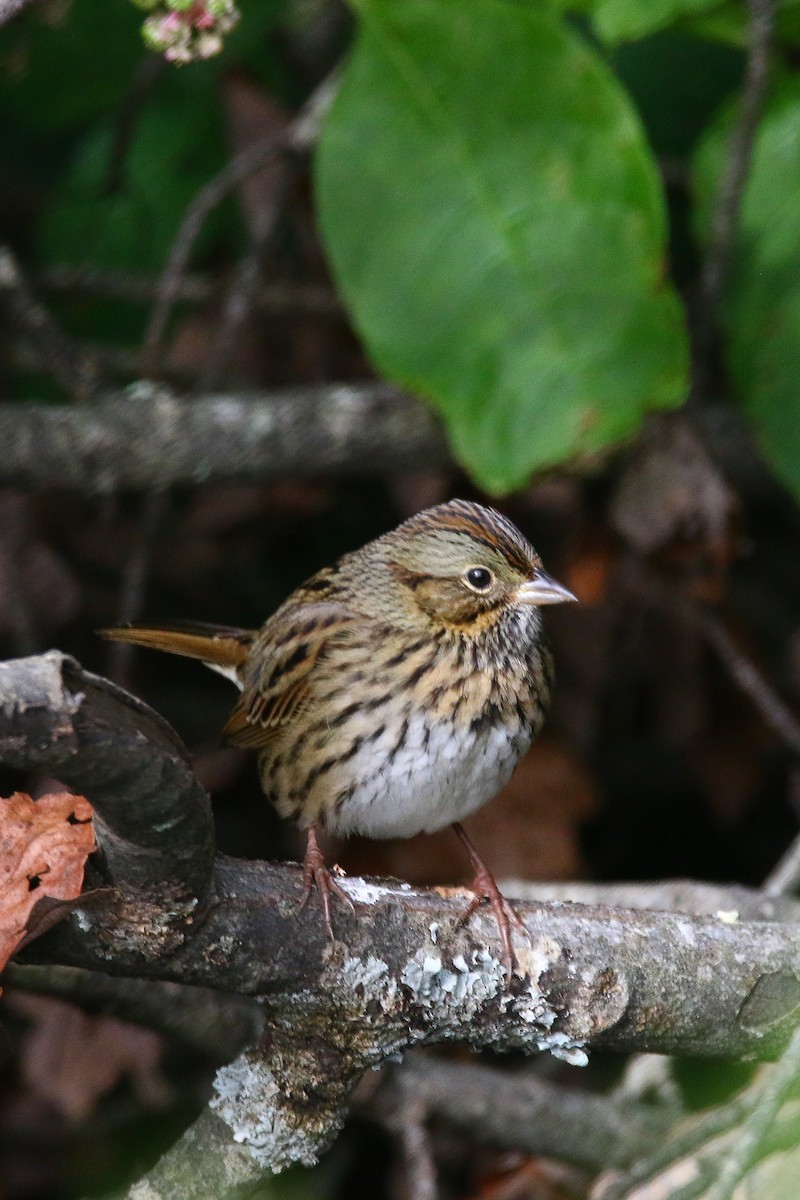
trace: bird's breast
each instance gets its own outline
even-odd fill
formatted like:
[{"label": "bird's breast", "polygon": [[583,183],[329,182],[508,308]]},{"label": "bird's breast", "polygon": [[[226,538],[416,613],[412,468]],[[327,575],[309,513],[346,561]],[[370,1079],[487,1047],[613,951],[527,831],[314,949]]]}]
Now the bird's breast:
[{"label": "bird's breast", "polygon": [[404,837],[441,828],[469,815],[493,797],[508,779],[542,721],[548,691],[539,645],[522,654],[518,643],[502,661],[504,647],[496,647],[491,656],[464,642],[438,643],[424,637],[399,645],[394,638],[360,639],[327,658],[314,682],[314,700],[297,726],[266,748],[261,757],[262,784],[281,812],[306,826],[316,822],[341,835],[356,833],[377,838]]},{"label": "bird's breast", "polygon": [[388,734],[377,743],[373,752],[360,752],[355,756],[351,786],[338,805],[326,813],[326,825],[339,836],[355,833],[374,838],[410,837],[420,832],[433,832],[465,818],[493,797],[507,781],[530,740],[530,732],[495,723],[475,732],[465,725],[438,719],[420,710],[410,715],[404,725],[402,740],[392,740]]}]

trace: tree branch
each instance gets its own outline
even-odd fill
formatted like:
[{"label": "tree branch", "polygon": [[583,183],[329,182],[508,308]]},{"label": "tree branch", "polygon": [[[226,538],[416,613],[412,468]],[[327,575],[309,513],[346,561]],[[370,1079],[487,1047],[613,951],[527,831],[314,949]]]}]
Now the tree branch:
[{"label": "tree branch", "polygon": [[742,99],[737,122],[731,136],[712,219],[711,241],[703,272],[703,291],[712,322],[717,320],[720,302],[725,290],[733,256],[733,248],[756,135],[764,103],[769,78],[770,54],[774,21],[774,0],[748,0],[749,20],[748,54]]},{"label": "tree branch", "polygon": [[[800,924],[796,902],[769,899],[756,915],[780,914],[790,919],[738,919],[739,888],[725,910],[703,915],[545,901],[518,903],[531,940],[517,943],[520,972],[510,983],[505,978],[495,924],[484,911],[462,926],[466,894],[460,889],[415,890],[402,882],[343,880],[358,913],[336,912],[337,942],[330,944],[315,906],[298,915],[301,868],[217,857],[209,888],[207,802],[174,735],[151,710],[57,653],[0,664],[0,761],[22,768],[45,768],[85,794],[99,813],[98,836],[114,887],[98,894],[25,950],[24,959],[261,997],[269,1037],[218,1073],[212,1106],[166,1159],[163,1171],[182,1170],[187,1145],[202,1153],[194,1168],[208,1195],[215,1171],[237,1186],[293,1161],[311,1161],[339,1130],[352,1089],[364,1070],[416,1044],[459,1040],[481,1048],[545,1050],[579,1064],[588,1046],[752,1058],[778,1055],[793,1030],[800,1007]],[[190,883],[201,903],[186,898]],[[195,1195],[188,1185],[171,1194]]]},{"label": "tree branch", "polygon": [[[89,798],[95,809],[103,880],[133,897],[154,918],[152,896],[157,896],[171,922],[185,923],[203,903],[210,888],[213,857],[213,825],[208,797],[192,773],[184,747],[168,724],[149,708],[109,682],[82,670],[75,661],[56,651],[47,654],[0,663],[0,761],[11,767],[46,771]],[[157,918],[149,933],[152,954],[168,935]]]},{"label": "tree branch", "polygon": [[172,245],[166,265],[159,280],[156,299],[145,336],[142,353],[146,375],[153,374],[159,365],[160,351],[170,314],[186,272],[192,250],[207,217],[230,192],[276,157],[308,150],[315,141],[320,123],[332,100],[338,82],[333,75],[324,81],[311,96],[302,110],[287,129],[268,136],[247,146],[230,160],[218,173],[201,188],[188,207]]},{"label": "tree branch", "polygon": [[700,280],[700,302],[695,331],[694,396],[706,403],[713,388],[712,379],[715,358],[718,354],[723,303],[732,265],[743,200],[757,133],[767,93],[775,12],[774,0],[746,0],[749,14],[748,53],[743,90],[737,119],[730,137],[712,214],[708,249]]},{"label": "tree branch", "polygon": [[0,27],[6,23],[23,9],[33,2],[33,0],[0,0]]},{"label": "tree branch", "polygon": [[[38,363],[76,400],[85,401],[95,396],[102,382],[98,360],[72,341],[55,322],[53,318],[35,296],[14,254],[8,246],[0,245],[0,310],[6,313],[10,322],[29,340],[36,353]],[[0,10],[0,25],[4,19]]]},{"label": "tree branch", "polygon": [[800,1027],[797,1027],[780,1061],[765,1082],[758,1095],[752,1111],[739,1132],[736,1145],[723,1163],[718,1177],[708,1193],[708,1200],[731,1200],[737,1186],[757,1157],[769,1130],[774,1124],[779,1110],[790,1092],[795,1087],[800,1071]]},{"label": "tree branch", "polygon": [[472,1063],[454,1062],[439,1056],[415,1054],[407,1058],[401,1067],[388,1069],[363,1103],[356,1103],[356,1109],[367,1119],[391,1120],[401,1106],[403,1096],[411,1095],[423,1106],[429,1118],[439,1119],[483,1142],[535,1156],[543,1155],[592,1169],[629,1164],[661,1144],[678,1115],[671,1105],[644,1105],[637,1101],[570,1089],[533,1074],[532,1070],[503,1071]]},{"label": "tree branch", "polygon": [[71,487],[90,492],[110,492],[123,488],[157,488],[180,484],[265,480],[286,476],[349,472],[365,474],[423,469],[448,461],[443,435],[429,410],[391,386],[379,383],[329,385],[264,393],[206,395],[182,402],[167,389],[144,383],[80,409],[45,405],[19,404],[0,406],[0,485]]},{"label": "tree branch", "polygon": [[[64,264],[41,269],[33,274],[34,282],[43,290],[64,294],[74,293],[103,298],[122,299],[138,303],[151,303],[157,295],[158,283],[156,277],[118,270]],[[330,286],[281,280],[262,282],[255,298],[255,308],[270,315],[284,315],[292,312],[311,313],[332,318],[344,318],[345,312],[342,303]],[[208,274],[186,273],[175,291],[175,299],[184,303],[205,304],[218,299],[223,287]]]}]

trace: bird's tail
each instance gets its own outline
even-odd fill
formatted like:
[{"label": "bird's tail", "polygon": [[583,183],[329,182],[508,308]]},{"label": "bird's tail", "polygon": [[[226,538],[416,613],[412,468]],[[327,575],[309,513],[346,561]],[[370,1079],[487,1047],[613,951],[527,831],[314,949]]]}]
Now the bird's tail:
[{"label": "bird's tail", "polygon": [[134,624],[98,630],[98,635],[108,640],[133,644],[199,660],[209,667],[237,681],[238,672],[247,660],[256,632],[249,630],[191,622],[182,622],[173,624],[156,626]]}]

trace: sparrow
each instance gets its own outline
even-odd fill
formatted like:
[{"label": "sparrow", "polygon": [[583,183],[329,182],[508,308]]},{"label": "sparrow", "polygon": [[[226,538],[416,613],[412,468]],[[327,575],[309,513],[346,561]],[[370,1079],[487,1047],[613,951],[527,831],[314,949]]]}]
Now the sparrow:
[{"label": "sparrow", "polygon": [[101,636],[197,659],[235,682],[241,693],[221,736],[223,743],[256,751],[261,787],[282,816],[295,821],[306,833],[301,909],[316,886],[328,934],[332,937],[331,895],[353,908],[352,902],[325,864],[316,831],[378,838],[407,837],[453,825],[474,868],[473,899],[462,918],[464,922],[487,899],[497,922],[506,972],[513,973],[512,925],[525,933],[521,919],[503,895],[460,823],[499,792],[543,724],[553,683],[552,658],[543,628],[541,607],[577,599],[546,572],[536,551],[507,517],[478,503],[454,499],[421,512],[318,573],[297,588],[258,631],[184,623],[167,626],[134,625],[101,630]]}]

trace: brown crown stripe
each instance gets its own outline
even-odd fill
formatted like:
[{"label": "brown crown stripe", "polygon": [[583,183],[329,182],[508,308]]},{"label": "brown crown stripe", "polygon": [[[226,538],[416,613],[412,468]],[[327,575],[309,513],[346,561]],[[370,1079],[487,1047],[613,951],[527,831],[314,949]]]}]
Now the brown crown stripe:
[{"label": "brown crown stripe", "polygon": [[489,549],[502,552],[511,565],[522,574],[527,576],[533,567],[532,551],[512,523],[496,511],[456,501],[439,506],[416,518],[411,518],[410,524],[455,532],[466,534]]}]

